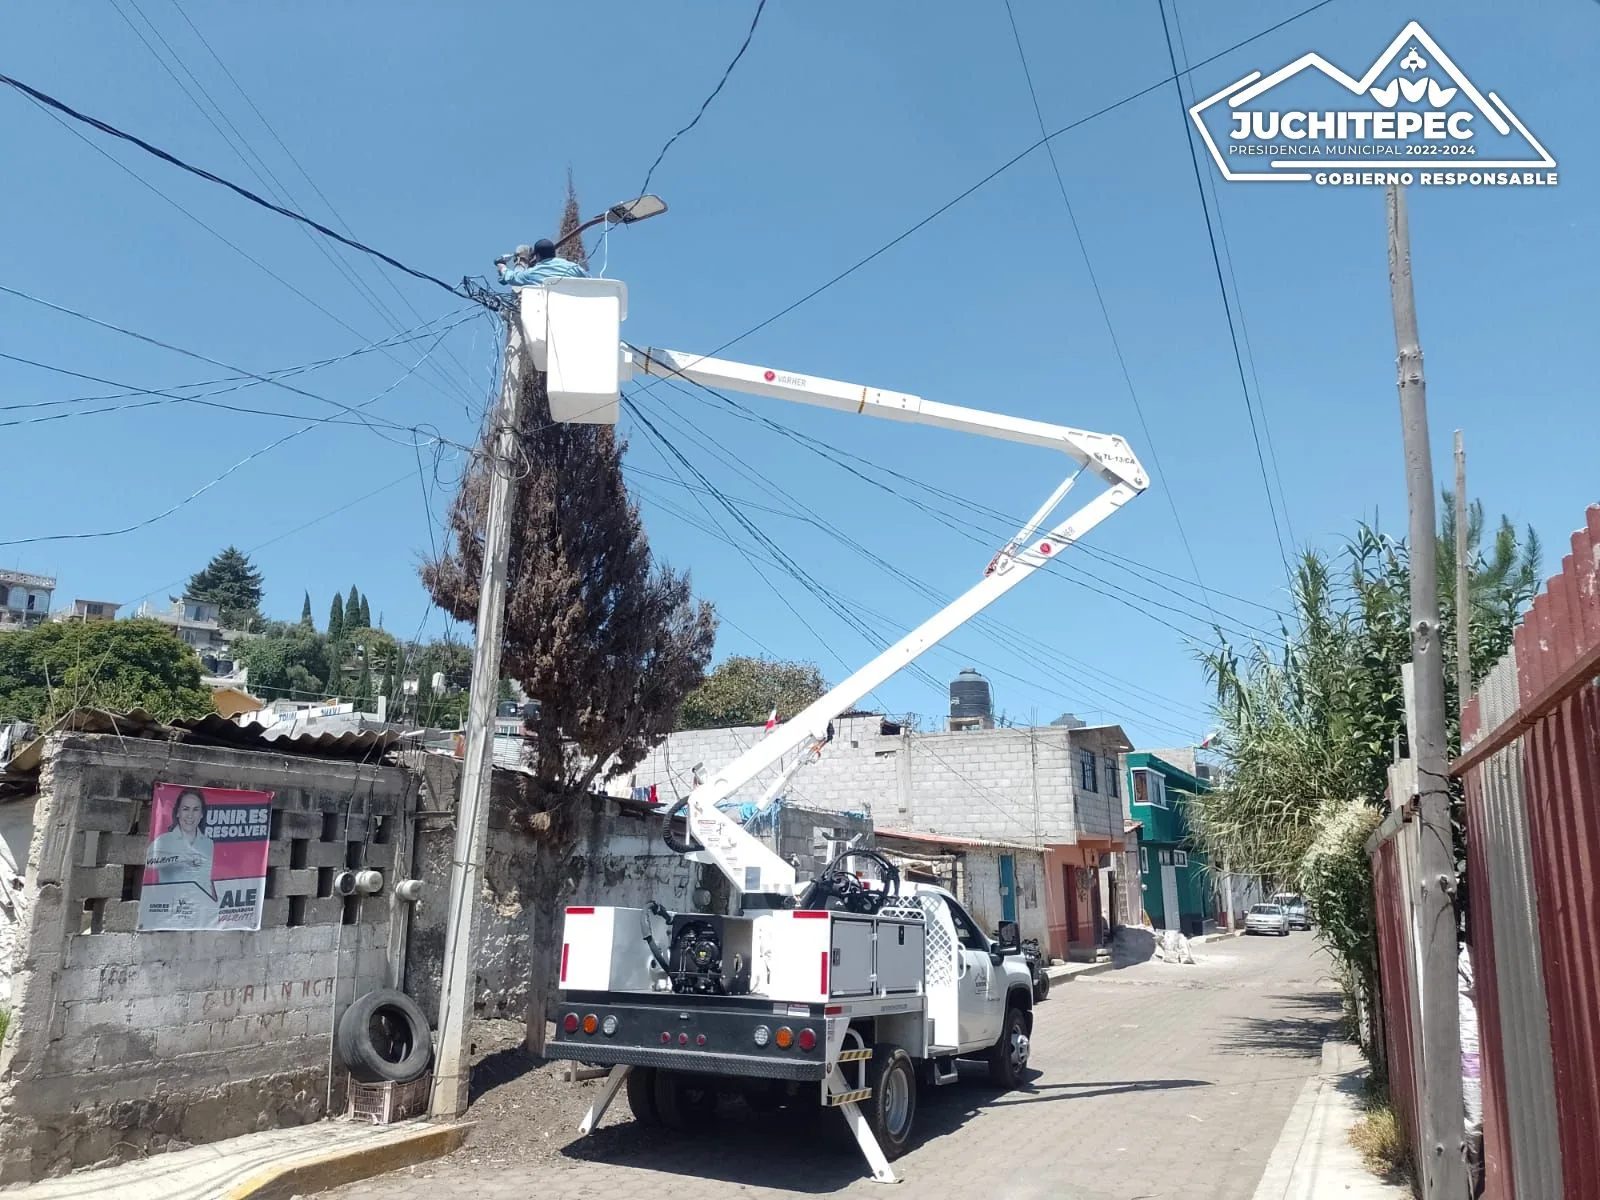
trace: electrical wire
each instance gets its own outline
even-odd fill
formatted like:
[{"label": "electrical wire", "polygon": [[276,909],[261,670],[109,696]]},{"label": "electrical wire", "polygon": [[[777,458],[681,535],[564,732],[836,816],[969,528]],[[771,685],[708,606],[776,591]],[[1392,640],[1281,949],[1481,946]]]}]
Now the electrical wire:
[{"label": "electrical wire", "polygon": [[662,147],[648,171],[639,190],[640,195],[646,194],[655,171],[673,144],[684,134],[692,130],[704,115],[707,109],[727,83],[730,76],[750,45],[766,4],[766,0],[759,0],[749,28],[739,49],[727,66],[717,84],[702,103],[691,121],[672,135]]},{"label": "electrical wire", "polygon": [[1281,563],[1286,576],[1292,575],[1274,500],[1254,407],[1251,402],[1237,327],[1226,285],[1216,234],[1207,201],[1201,168],[1181,83],[1171,28],[1166,14],[1166,0],[1157,0],[1179,106],[1179,114],[1205,224],[1218,287],[1221,295],[1243,399]]},{"label": "electrical wire", "polygon": [[[198,78],[136,0],[125,0],[145,23],[171,57],[233,134],[232,139],[217,126],[203,106],[191,96],[196,106],[234,151],[250,172],[278,202],[298,208],[304,208],[284,182],[250,143],[213,95]],[[300,226],[300,231],[378,316],[397,331],[404,323],[344,259],[332,250],[308,228]],[[268,131],[287,155],[287,148],[218,55],[174,0],[173,6]],[[422,316],[398,288],[389,274],[374,267],[378,275],[410,311],[415,320],[422,321]],[[448,386],[460,388],[461,384],[446,373],[436,361],[430,360],[428,366],[436,377]],[[348,236],[352,232],[313,182],[314,189]],[[443,354],[465,377],[466,369],[447,346],[440,349]],[[168,66],[141,35],[140,39],[163,66]],[[310,183],[302,166],[289,154],[290,159]],[[180,80],[167,68],[181,88],[187,93]]]},{"label": "electrical wire", "polygon": [[[355,417],[379,437],[384,436],[369,416],[360,412],[359,406],[354,407],[266,375],[260,374],[106,321],[28,293],[0,284],[0,292],[34,303],[57,312],[162,349],[167,350],[331,406]],[[410,427],[386,420],[379,420],[381,425],[402,432],[415,434],[422,431],[419,427]],[[442,441],[442,436],[430,428],[431,432]]]},{"label": "electrical wire", "polygon": [[[1080,226],[1073,209],[1053,145],[1047,142],[1045,148],[1065,212],[1085,267],[1086,273],[1123,379],[1140,424],[1157,476],[1165,484],[1160,489],[1165,497],[1193,573],[1193,579],[1209,607],[1211,603],[1195,554],[1181,519],[1175,499],[1175,491],[1161,463],[1158,450],[1113,323]],[[1047,127],[1010,0],[1003,0],[1040,134],[1047,134]]]},{"label": "electrical wire", "polygon": [[[1226,218],[1217,190],[1215,174],[1205,170],[1204,176],[1216,216],[1218,233],[1239,319],[1241,337],[1254,391],[1279,502],[1290,545],[1299,543],[1294,531],[1280,469],[1280,461],[1274,446],[1268,411],[1265,402],[1249,333],[1247,318],[1234,266],[1234,261],[1226,229]],[[1188,56],[1183,33],[1180,11],[1175,2],[1172,13],[1173,25],[1180,56],[1186,64]],[[1193,81],[1191,80],[1190,100],[1193,100]]]},{"label": "electrical wire", "polygon": [[73,120],[135,146],[149,154],[203,180],[222,186],[254,204],[311,228],[331,239],[376,259],[406,274],[439,287],[456,296],[467,295],[463,290],[355,239],[346,237],[325,225],[289,208],[275,203],[244,187],[206,169],[192,164],[134,134],[83,112],[55,97],[4,73],[0,73],[0,82]]},{"label": "electrical wire", "polygon": [[[855,273],[928,225],[1054,139],[1157,91],[1176,79],[1176,75],[1170,75],[1072,121],[1034,142],[893,238],[788,305],[715,348],[703,357],[714,356],[769,326]],[[1331,4],[1335,0],[1318,1],[1192,65],[1190,72],[1216,61]]]},{"label": "electrical wire", "polygon": [[[253,451],[234,463],[218,475],[159,513],[124,526],[108,530],[46,535],[0,540],[0,547],[50,542],[87,540],[119,536],[152,526],[191,503],[250,462],[315,429],[331,423],[331,418],[318,418]],[[404,375],[351,411],[367,406],[389,394],[419,368],[444,337],[442,332],[434,342]]]}]

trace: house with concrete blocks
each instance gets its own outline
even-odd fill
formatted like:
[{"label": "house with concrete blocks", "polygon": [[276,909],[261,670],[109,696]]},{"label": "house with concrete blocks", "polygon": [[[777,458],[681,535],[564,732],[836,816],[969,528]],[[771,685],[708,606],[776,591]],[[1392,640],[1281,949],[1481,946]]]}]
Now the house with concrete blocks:
[{"label": "house with concrete blocks", "polygon": [[[945,731],[920,731],[882,714],[854,712],[835,720],[833,740],[782,789],[785,799],[809,809],[866,813],[877,828],[1037,848],[1041,856],[1045,937],[1053,957],[1091,959],[1129,907],[1123,895],[1124,807],[1119,759],[1131,746],[1121,726],[1071,724],[1001,729],[965,722]],[[613,785],[621,796],[648,796],[653,788],[658,804],[669,805],[687,796],[697,778],[705,778],[766,735],[762,725],[676,732],[657,745],[642,763]],[[744,786],[732,799],[757,802],[794,760],[791,754]]]}]

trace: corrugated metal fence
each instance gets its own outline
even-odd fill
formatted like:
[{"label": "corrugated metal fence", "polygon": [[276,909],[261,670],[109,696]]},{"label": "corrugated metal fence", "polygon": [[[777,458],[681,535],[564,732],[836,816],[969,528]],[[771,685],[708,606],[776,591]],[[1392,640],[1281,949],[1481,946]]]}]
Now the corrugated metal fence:
[{"label": "corrugated metal fence", "polygon": [[[1464,784],[1467,856],[1465,889],[1483,1082],[1483,1195],[1486,1200],[1594,1200],[1600,1196],[1600,678],[1600,506],[1594,506],[1571,541],[1571,553],[1526,614],[1510,650],[1479,685],[1462,717],[1463,753],[1451,768]],[[1421,1049],[1411,874],[1415,862],[1414,827],[1407,821],[1414,787],[1393,776],[1394,809],[1367,845],[1372,859],[1380,950],[1382,1045],[1396,1109],[1416,1146]]]}]

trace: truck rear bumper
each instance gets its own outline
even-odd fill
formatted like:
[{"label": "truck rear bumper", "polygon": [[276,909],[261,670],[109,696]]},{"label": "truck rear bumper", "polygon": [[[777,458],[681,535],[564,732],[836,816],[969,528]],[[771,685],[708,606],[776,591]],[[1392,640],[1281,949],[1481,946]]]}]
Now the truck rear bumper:
[{"label": "truck rear bumper", "polygon": [[[775,1013],[770,1002],[753,1004],[741,998],[609,993],[567,993],[556,1013],[557,1035],[548,1045],[548,1057],[601,1065],[645,1066],[689,1073],[805,1082],[825,1079],[826,1019],[820,1015]],[[809,1029],[815,1041],[810,1051],[800,1049],[800,1033]],[[778,1048],[778,1033],[786,1027],[791,1033],[789,1049]],[[757,1030],[765,1028],[765,1036],[758,1042]],[[595,1028],[594,1034],[581,1032],[584,1027]],[[613,1033],[604,1033],[605,1025],[612,1024]]]},{"label": "truck rear bumper", "polygon": [[580,1042],[558,1039],[548,1044],[547,1055],[553,1059],[564,1059],[607,1066],[621,1065],[650,1067],[696,1074],[774,1079],[799,1082],[821,1082],[826,1072],[822,1063],[777,1059],[763,1056],[698,1052],[665,1048],[606,1044],[588,1040]]}]

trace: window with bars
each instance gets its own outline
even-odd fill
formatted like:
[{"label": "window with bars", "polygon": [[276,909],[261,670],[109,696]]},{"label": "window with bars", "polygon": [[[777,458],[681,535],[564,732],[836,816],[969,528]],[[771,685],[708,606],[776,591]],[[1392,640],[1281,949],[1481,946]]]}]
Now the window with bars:
[{"label": "window with bars", "polygon": [[1106,782],[1106,794],[1113,799],[1120,799],[1116,759],[1109,756],[1104,759],[1104,770]]},{"label": "window with bars", "polygon": [[1098,758],[1091,750],[1078,750],[1078,784],[1084,790],[1090,792],[1098,792]]}]

